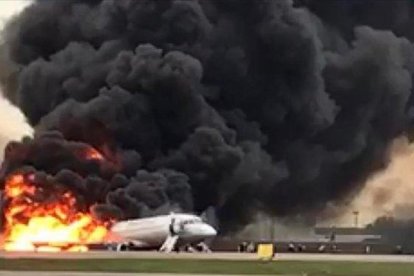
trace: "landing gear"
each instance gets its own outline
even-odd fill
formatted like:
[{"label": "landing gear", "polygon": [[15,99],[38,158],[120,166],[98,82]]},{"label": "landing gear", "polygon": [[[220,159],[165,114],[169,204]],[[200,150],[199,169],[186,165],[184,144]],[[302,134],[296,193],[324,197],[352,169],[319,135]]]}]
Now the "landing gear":
[{"label": "landing gear", "polygon": [[210,253],[212,252],[208,246],[203,242],[201,242],[193,246],[191,245],[186,246],[186,251],[189,252],[195,252]]},{"label": "landing gear", "polygon": [[120,243],[109,247],[110,250],[114,250],[118,252],[127,251],[131,251],[129,250],[133,249],[133,244],[131,243]]},{"label": "landing gear", "polygon": [[198,251],[206,253],[210,253],[212,252],[211,250],[206,243],[202,242],[200,242],[197,246],[200,250]]}]

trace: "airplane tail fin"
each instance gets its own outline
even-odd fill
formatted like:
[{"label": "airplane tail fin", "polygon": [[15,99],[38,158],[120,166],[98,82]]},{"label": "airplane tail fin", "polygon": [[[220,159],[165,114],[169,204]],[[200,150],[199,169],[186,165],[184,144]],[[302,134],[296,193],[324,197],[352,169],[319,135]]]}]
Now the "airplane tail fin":
[{"label": "airplane tail fin", "polygon": [[219,222],[217,217],[215,208],[212,205],[205,210],[203,212],[200,216],[204,221],[213,227],[217,230],[218,230],[219,226]]}]

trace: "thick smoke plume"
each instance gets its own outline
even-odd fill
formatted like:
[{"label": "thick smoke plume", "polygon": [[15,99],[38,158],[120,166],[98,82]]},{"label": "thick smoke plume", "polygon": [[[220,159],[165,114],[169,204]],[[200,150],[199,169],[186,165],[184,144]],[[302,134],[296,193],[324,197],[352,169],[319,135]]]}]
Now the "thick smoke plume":
[{"label": "thick smoke plume", "polygon": [[[412,1],[388,1],[393,8],[404,11],[404,19],[397,15],[387,24],[383,23],[385,4],[360,5],[360,1],[310,1],[204,0],[194,1],[76,0],[42,1],[38,0],[12,22],[4,32],[5,42],[1,47],[2,67],[0,78],[7,98],[20,108],[36,131],[36,136],[9,145],[2,171],[4,177],[16,169],[29,169],[69,187],[100,216],[137,217],[170,210],[202,212],[210,207],[215,209],[223,232],[233,230],[249,221],[257,211],[279,216],[300,215],[311,223],[317,214],[331,204],[346,199],[360,189],[371,173],[384,167],[388,163],[387,149],[392,139],[408,131],[413,114],[411,97],[414,54],[411,36]],[[76,154],[92,147],[100,151],[106,160],[84,160]],[[344,4],[347,12],[341,13]]]}]

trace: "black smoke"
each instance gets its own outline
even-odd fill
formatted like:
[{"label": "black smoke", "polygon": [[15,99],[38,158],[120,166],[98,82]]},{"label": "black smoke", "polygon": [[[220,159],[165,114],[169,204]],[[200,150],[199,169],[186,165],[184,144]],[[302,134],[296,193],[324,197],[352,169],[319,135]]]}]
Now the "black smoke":
[{"label": "black smoke", "polygon": [[[387,164],[387,148],[394,137],[409,132],[413,115],[411,95],[414,54],[410,25],[413,1],[390,1],[386,4],[363,5],[358,1],[329,1],[217,0],[162,0],[44,1],[38,0],[12,21],[4,31],[4,42],[0,50],[0,78],[6,98],[20,108],[36,131],[36,137],[12,144],[17,149],[7,152],[3,166],[3,178],[13,171],[26,166],[60,179],[59,183],[71,187],[101,216],[115,214],[123,219],[172,210],[202,212],[210,207],[215,209],[223,232],[233,230],[249,221],[258,210],[282,217],[299,214],[310,222],[331,203],[343,200],[360,189],[367,177]],[[101,151],[107,161],[85,161],[75,157],[72,149],[89,145]],[[393,14],[385,24],[383,13],[390,7],[404,11],[404,20]]]}]

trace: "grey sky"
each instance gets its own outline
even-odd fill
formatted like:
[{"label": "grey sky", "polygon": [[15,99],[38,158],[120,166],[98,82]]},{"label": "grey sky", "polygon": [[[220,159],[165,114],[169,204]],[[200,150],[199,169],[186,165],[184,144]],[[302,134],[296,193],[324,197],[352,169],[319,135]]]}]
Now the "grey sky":
[{"label": "grey sky", "polygon": [[[9,140],[14,139],[18,139],[23,135],[31,133],[31,129],[25,122],[24,116],[20,112],[17,108],[14,107],[9,103],[0,96],[0,161],[3,157],[2,153],[5,145]],[[5,23],[14,15],[20,12],[25,7],[30,4],[30,0],[0,0],[0,29],[3,29]]]}]

